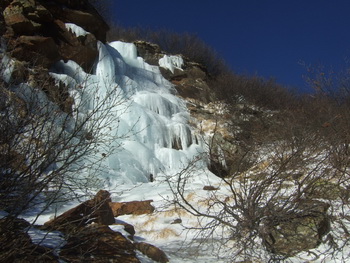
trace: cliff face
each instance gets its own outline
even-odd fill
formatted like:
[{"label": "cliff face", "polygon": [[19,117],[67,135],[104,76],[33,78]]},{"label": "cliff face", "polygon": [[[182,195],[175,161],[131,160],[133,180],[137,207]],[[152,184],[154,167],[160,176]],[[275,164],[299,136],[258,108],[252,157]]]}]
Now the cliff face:
[{"label": "cliff face", "polygon": [[[33,65],[48,68],[54,63],[60,60],[74,60],[86,70],[90,70],[97,55],[97,40],[104,42],[106,38],[106,34],[108,27],[102,18],[90,4],[85,0],[80,1],[58,0],[53,1],[35,0],[16,0],[12,1],[2,1],[1,6],[3,16],[3,20],[1,23],[3,36],[7,44],[7,51],[11,53],[12,57],[19,59],[17,60],[28,62]],[[86,33],[80,35],[69,28],[69,24],[74,24],[82,28]]]}]

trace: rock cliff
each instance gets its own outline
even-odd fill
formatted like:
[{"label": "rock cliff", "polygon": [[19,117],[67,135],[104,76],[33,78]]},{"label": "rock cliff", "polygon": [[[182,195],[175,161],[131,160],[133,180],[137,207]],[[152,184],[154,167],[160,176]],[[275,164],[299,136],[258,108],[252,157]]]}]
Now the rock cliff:
[{"label": "rock cliff", "polygon": [[[3,16],[2,27],[3,36],[7,44],[7,50],[14,58],[31,63],[33,65],[48,68],[54,63],[60,60],[73,60],[82,66],[87,72],[91,69],[97,54],[97,40],[104,42],[106,38],[106,33],[109,27],[93,7],[87,0],[79,1],[65,1],[16,0],[12,1],[2,1],[1,6]],[[83,29],[83,33],[79,35],[68,27],[72,23]]]}]

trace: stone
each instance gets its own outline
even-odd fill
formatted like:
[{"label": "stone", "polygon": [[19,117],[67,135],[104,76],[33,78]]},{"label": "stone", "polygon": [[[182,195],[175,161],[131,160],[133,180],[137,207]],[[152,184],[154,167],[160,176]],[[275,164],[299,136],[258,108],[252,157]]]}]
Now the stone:
[{"label": "stone", "polygon": [[36,66],[40,65],[46,68],[50,67],[53,63],[57,61],[60,57],[58,52],[58,48],[55,42],[51,37],[35,36],[20,36],[11,43],[12,49],[12,56],[22,61],[26,61],[31,63]]},{"label": "stone", "polygon": [[100,41],[105,42],[106,40],[106,34],[109,28],[106,23],[98,13],[93,11],[89,12],[78,10],[66,8],[62,9],[58,8],[54,13],[58,19],[62,20],[65,23],[72,23],[77,25],[81,27],[87,31],[91,33]]},{"label": "stone", "polygon": [[53,254],[51,249],[33,243],[29,235],[24,231],[31,225],[23,219],[13,218],[1,218],[0,221],[0,254],[1,262],[59,262],[57,258]]},{"label": "stone", "polygon": [[79,231],[69,236],[66,245],[60,249],[60,257],[65,261],[73,263],[84,262],[98,262],[133,263],[137,263],[141,262],[137,259],[133,243],[123,236],[121,233],[111,230],[108,226],[93,224],[80,229]]},{"label": "stone", "polygon": [[135,41],[134,43],[137,49],[137,55],[141,57],[149,64],[158,66],[159,64],[159,59],[163,57],[164,56],[164,52],[162,52],[159,46],[155,44],[149,42],[143,41]]},{"label": "stone", "polygon": [[123,226],[125,231],[131,235],[127,237],[133,240],[133,238],[136,232],[133,225],[132,225],[120,220],[116,220],[116,222],[112,225],[121,225]]},{"label": "stone", "polygon": [[282,218],[281,213],[277,213],[265,221],[264,226],[260,232],[267,249],[273,253],[285,256],[293,256],[302,251],[306,251],[317,247],[321,242],[323,236],[329,232],[330,228],[330,221],[327,212],[329,205],[320,201],[310,200],[304,200],[299,203],[298,207],[294,211],[296,212],[285,214]]},{"label": "stone", "polygon": [[169,262],[169,260],[165,253],[160,249],[153,245],[144,242],[140,242],[138,243],[134,243],[135,247],[141,252],[148,257],[157,262],[164,263]]},{"label": "stone", "polygon": [[3,13],[4,17],[5,23],[13,29],[15,33],[21,35],[32,35],[41,31],[43,24],[52,21],[52,17],[49,11],[43,6],[39,4],[33,0],[14,0],[11,4],[6,7]]},{"label": "stone", "polygon": [[173,224],[181,224],[182,223],[182,219],[178,218],[176,219],[172,222],[170,223]]},{"label": "stone", "polygon": [[141,201],[121,202],[112,202],[108,204],[111,208],[115,217],[117,217],[121,215],[128,215],[132,214],[135,215],[148,214],[152,213],[156,209],[150,203],[154,201],[152,200],[144,200],[146,201]]},{"label": "stone", "polygon": [[92,222],[97,223],[101,225],[110,225],[115,223],[113,213],[109,205],[110,201],[111,201],[109,192],[104,190],[100,190],[93,199],[86,201],[79,205],[67,211],[61,215],[45,223],[44,226],[49,229],[59,230],[63,232],[67,232],[76,230],[83,227]]},{"label": "stone", "polygon": [[5,23],[13,29],[15,33],[19,34],[23,34],[30,35],[37,31],[40,26],[40,25],[29,20],[23,13],[23,9],[19,6],[14,6],[10,5],[3,12]]},{"label": "stone", "polygon": [[212,186],[208,185],[210,186],[204,186],[203,189],[204,190],[208,191],[212,191],[219,190],[219,188]]},{"label": "stone", "polygon": [[88,34],[85,36],[81,36],[77,37],[65,27],[65,24],[60,20],[55,20],[55,24],[57,28],[58,36],[56,37],[58,40],[58,51],[62,59],[66,61],[68,60],[72,60],[79,64],[86,72],[90,72],[96,59],[98,55],[97,46],[97,40],[94,35]]}]

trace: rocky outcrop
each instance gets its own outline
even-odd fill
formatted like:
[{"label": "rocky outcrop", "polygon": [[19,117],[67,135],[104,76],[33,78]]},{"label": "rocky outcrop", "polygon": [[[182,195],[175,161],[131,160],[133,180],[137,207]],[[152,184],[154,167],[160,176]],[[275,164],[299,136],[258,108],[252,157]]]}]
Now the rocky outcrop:
[{"label": "rocky outcrop", "polygon": [[60,55],[63,60],[72,60],[80,65],[88,72],[90,71],[93,65],[98,54],[97,47],[97,41],[96,37],[92,34],[88,34],[84,36],[77,36],[72,32],[66,28],[65,24],[60,20],[55,20],[55,24],[57,27],[58,36],[56,38],[60,38],[58,49]]},{"label": "rocky outcrop", "polygon": [[95,36],[99,41],[106,42],[106,33],[109,29],[107,24],[103,20],[94,9],[90,8],[89,11],[85,10],[78,10],[66,8],[62,9],[52,9],[52,13],[59,19],[66,23],[72,23],[78,25]]},{"label": "rocky outcrop", "polygon": [[[210,98],[210,89],[207,83],[209,76],[207,71],[205,67],[197,63],[193,62],[186,58],[182,57],[184,61],[184,65],[181,69],[175,68],[172,72],[168,69],[160,67],[160,71],[165,78],[174,84],[180,96],[187,98],[195,99],[204,102],[208,102]],[[138,41],[134,42],[137,48],[138,56],[142,57],[148,64],[159,66],[159,60],[164,57],[165,53],[161,50],[159,46],[145,41]]]},{"label": "rocky outcrop", "polygon": [[36,65],[40,65],[46,68],[50,67],[54,62],[60,59],[58,48],[55,42],[51,37],[35,36],[20,36],[14,42],[10,43],[13,44],[12,49],[12,56],[16,58],[21,61],[27,61],[31,62]]},{"label": "rocky outcrop", "polygon": [[298,211],[283,217],[279,212],[275,216],[265,219],[267,220],[264,224],[264,228],[261,234],[267,249],[273,253],[288,256],[293,256],[302,251],[306,251],[317,247],[321,242],[323,236],[328,233],[330,226],[330,221],[327,212],[329,205],[320,201],[308,200],[303,200],[294,211]]},{"label": "rocky outcrop", "polygon": [[141,252],[148,257],[157,262],[164,263],[170,262],[169,261],[169,260],[165,253],[161,250],[155,246],[144,242],[138,242],[140,243],[135,243],[135,247]]},{"label": "rocky outcrop", "polygon": [[185,58],[184,63],[183,70],[175,69],[173,73],[169,70],[164,68],[160,68],[162,75],[167,79],[174,84],[180,96],[186,99],[195,99],[199,101],[207,103],[211,100],[210,93],[210,89],[207,83],[209,76],[206,71],[205,67],[197,63],[191,62]]},{"label": "rocky outcrop", "polygon": [[[3,14],[2,22],[6,27],[6,31],[3,26],[4,35],[8,43],[8,50],[14,58],[24,61],[31,62],[32,65],[48,68],[59,60],[73,60],[82,66],[87,72],[91,70],[93,64],[97,56],[97,39],[105,43],[108,26],[103,19],[87,1],[66,1],[60,0],[52,1],[30,0],[15,0],[2,2]],[[82,36],[77,36],[64,25],[67,23],[73,23],[88,32]]]},{"label": "rocky outcrop", "polygon": [[45,223],[45,227],[49,229],[59,230],[63,232],[67,232],[78,229],[85,226],[89,223],[93,222],[97,223],[101,225],[110,225],[116,223],[111,209],[109,205],[111,201],[109,192],[104,190],[100,190],[93,199],[84,202],[76,207],[71,209],[67,211],[61,215]]},{"label": "rocky outcrop", "polygon": [[121,202],[113,202],[109,203],[109,207],[110,206],[114,216],[117,217],[123,215],[128,215],[132,214],[135,215],[148,214],[153,213],[155,209],[150,203],[154,201],[152,200],[144,200],[146,201],[141,201]]},{"label": "rocky outcrop", "polygon": [[121,234],[112,230],[107,226],[94,224],[89,226],[88,226],[81,229],[67,240],[67,242],[65,246],[61,248],[60,257],[65,261],[74,263],[83,262],[105,262],[128,263],[136,263],[140,262],[137,258],[134,250],[135,248],[132,242],[127,239]]},{"label": "rocky outcrop", "polygon": [[36,33],[40,33],[42,31],[44,23],[50,23],[53,19],[49,11],[43,6],[37,2],[33,0],[14,0],[6,7],[3,13],[5,22],[7,26],[8,26],[13,30],[15,34],[20,35],[32,35]]},{"label": "rocky outcrop", "polygon": [[147,64],[158,66],[159,64],[159,60],[163,57],[165,53],[162,51],[158,45],[149,42],[143,41],[135,41],[134,43],[137,49],[137,55],[143,58]]}]

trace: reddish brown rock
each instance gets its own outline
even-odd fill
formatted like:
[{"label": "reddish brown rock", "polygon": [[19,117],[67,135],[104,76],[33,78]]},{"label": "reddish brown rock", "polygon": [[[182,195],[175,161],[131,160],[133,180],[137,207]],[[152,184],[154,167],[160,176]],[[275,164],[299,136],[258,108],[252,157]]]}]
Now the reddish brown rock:
[{"label": "reddish brown rock", "polygon": [[121,225],[123,226],[125,231],[131,235],[127,237],[133,240],[133,238],[136,232],[133,225],[132,225],[120,220],[116,220],[115,224],[113,225]]},{"label": "reddish brown rock", "polygon": [[41,65],[45,67],[48,67],[58,60],[60,56],[59,55],[57,46],[55,42],[51,37],[35,36],[21,36],[10,43],[13,48],[12,51],[12,56],[22,61],[27,61],[32,63],[35,65]]},{"label": "reddish brown rock", "polygon": [[84,226],[91,222],[95,222],[102,225],[110,225],[116,223],[111,209],[109,205],[110,200],[110,196],[109,192],[104,190],[100,190],[93,199],[84,202],[76,207],[71,209],[67,211],[61,215],[49,221],[44,224],[46,228],[52,229],[59,230],[63,232],[68,232]]},{"label": "reddish brown rock", "polygon": [[43,24],[51,21],[52,17],[49,11],[43,6],[39,4],[33,0],[14,0],[5,8],[3,14],[6,25],[12,28],[16,34],[32,35],[41,31]]},{"label": "reddish brown rock", "polygon": [[150,203],[154,201],[152,200],[144,200],[146,201],[141,201],[121,202],[112,202],[108,204],[111,208],[114,216],[116,217],[122,215],[127,215],[131,214],[135,215],[148,214],[152,213],[156,209]]},{"label": "reddish brown rock", "polygon": [[56,17],[66,23],[72,23],[77,25],[81,27],[87,31],[93,34],[99,41],[106,42],[106,33],[109,28],[105,21],[101,17],[97,12],[90,9],[89,12],[85,11],[66,8],[62,9],[57,9],[53,10]]},{"label": "reddish brown rock", "polygon": [[141,57],[149,64],[158,66],[159,64],[159,59],[163,57],[165,53],[161,51],[160,47],[157,45],[149,42],[143,41],[135,41],[134,43],[137,49],[137,55]]},{"label": "reddish brown rock", "polygon": [[160,249],[155,246],[144,242],[139,242],[141,243],[136,243],[134,244],[136,248],[137,249],[145,255],[150,258],[157,262],[164,263],[169,262],[169,260],[165,253]]},{"label": "reddish brown rock", "polygon": [[94,224],[83,228],[78,232],[73,235],[67,240],[67,244],[60,250],[60,257],[65,261],[74,263],[83,262],[102,262],[129,263],[139,263],[134,250],[134,245],[121,234],[112,230],[107,226],[98,225]]},{"label": "reddish brown rock", "polygon": [[94,35],[88,34],[85,36],[80,36],[78,37],[68,30],[63,22],[59,20],[55,20],[55,24],[57,28],[58,36],[56,37],[59,41],[58,42],[58,51],[60,55],[63,60],[72,60],[82,66],[86,72],[90,71],[96,59],[98,54],[97,47],[97,41]]}]

